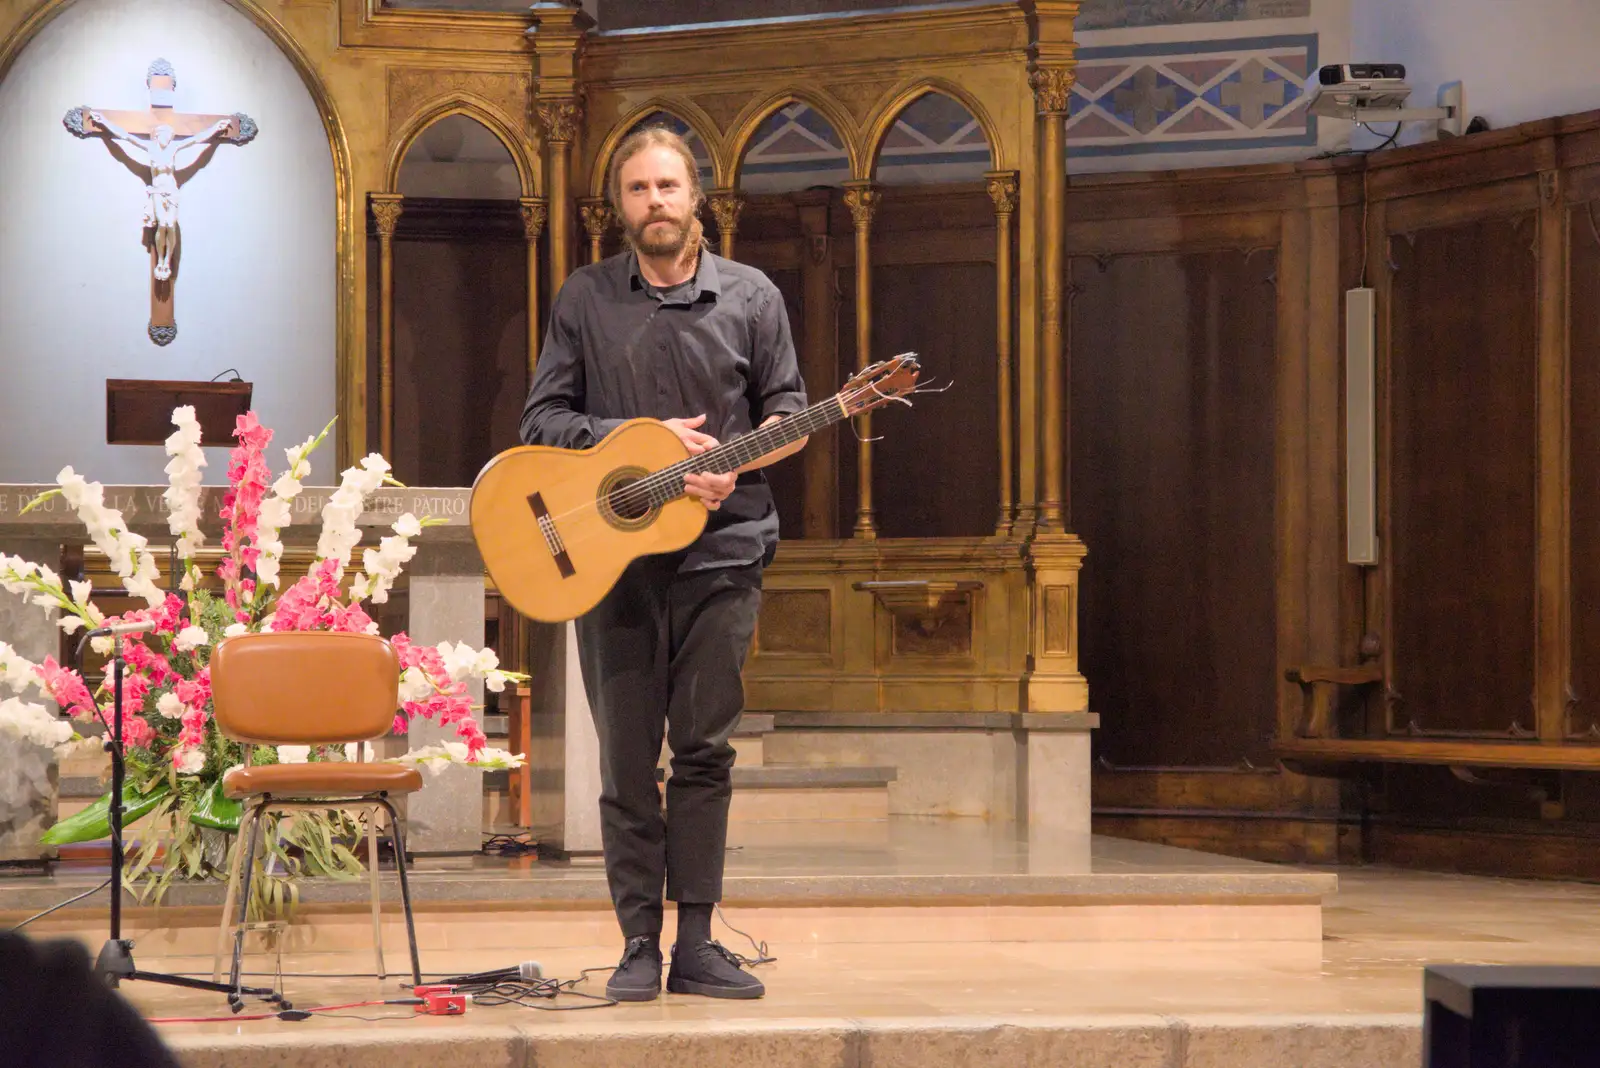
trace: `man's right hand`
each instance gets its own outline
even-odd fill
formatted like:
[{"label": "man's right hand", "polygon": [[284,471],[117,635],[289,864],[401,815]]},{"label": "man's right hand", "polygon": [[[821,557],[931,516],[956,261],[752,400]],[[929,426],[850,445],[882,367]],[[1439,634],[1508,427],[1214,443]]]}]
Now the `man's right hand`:
[{"label": "man's right hand", "polygon": [[687,448],[690,455],[696,455],[717,447],[719,443],[716,438],[694,429],[704,424],[706,416],[702,414],[688,419],[672,418],[661,421],[676,433]]}]

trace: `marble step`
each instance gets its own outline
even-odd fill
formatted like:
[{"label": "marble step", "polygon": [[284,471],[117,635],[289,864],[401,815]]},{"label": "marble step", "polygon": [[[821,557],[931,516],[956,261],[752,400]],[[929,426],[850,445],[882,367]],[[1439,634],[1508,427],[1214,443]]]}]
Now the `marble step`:
[{"label": "marble step", "polygon": [[[733,770],[734,795],[730,812],[730,825],[804,822],[885,821],[888,817],[888,787],[897,778],[896,768],[875,766],[738,765]],[[484,827],[500,828],[513,825],[505,771],[485,774]],[[730,828],[730,844],[741,844],[747,835]],[[657,781],[664,786],[666,771],[657,768]]]}]

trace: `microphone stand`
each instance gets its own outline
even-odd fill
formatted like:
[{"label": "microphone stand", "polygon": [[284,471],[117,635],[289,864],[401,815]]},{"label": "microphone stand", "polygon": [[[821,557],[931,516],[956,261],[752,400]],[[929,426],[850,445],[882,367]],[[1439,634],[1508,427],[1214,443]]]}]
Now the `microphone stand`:
[{"label": "microphone stand", "polygon": [[[99,950],[94,971],[113,989],[124,980],[146,981],[186,988],[226,994],[233,1013],[241,1012],[244,995],[258,997],[287,1009],[293,1006],[272,988],[247,987],[182,976],[138,970],[132,957],[133,941],[121,937],[121,918],[123,875],[125,860],[122,835],[123,797],[125,770],[123,747],[123,703],[122,688],[123,668],[121,628],[107,628],[114,642],[112,659],[114,704],[112,731],[105,745],[111,756],[112,779],[109,812],[111,835],[111,872],[110,937]],[[85,638],[98,635],[91,631]]]}]

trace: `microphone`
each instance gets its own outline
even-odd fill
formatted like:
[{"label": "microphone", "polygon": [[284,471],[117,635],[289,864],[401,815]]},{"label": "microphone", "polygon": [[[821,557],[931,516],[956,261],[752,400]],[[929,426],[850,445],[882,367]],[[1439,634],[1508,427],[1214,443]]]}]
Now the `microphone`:
[{"label": "microphone", "polygon": [[108,636],[115,636],[152,631],[156,629],[158,625],[156,620],[144,620],[142,621],[118,623],[90,631],[84,636],[90,638]]},{"label": "microphone", "polygon": [[501,982],[531,982],[543,979],[542,967],[538,961],[524,961],[513,966],[481,972],[456,976],[436,981],[437,985],[465,986],[478,985],[490,985]]}]

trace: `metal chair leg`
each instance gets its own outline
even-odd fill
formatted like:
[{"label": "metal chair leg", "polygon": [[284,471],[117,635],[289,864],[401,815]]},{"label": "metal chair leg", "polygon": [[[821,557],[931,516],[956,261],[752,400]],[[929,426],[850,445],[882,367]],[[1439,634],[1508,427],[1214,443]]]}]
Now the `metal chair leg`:
[{"label": "metal chair leg", "polygon": [[225,902],[219,916],[218,930],[214,953],[212,982],[220,981],[221,962],[231,936],[233,925],[229,922],[234,913],[238,895],[240,871],[250,826],[254,811],[246,807],[242,813],[240,825],[236,833],[236,839],[230,866],[229,880]]},{"label": "metal chair leg", "polygon": [[370,878],[370,897],[373,931],[373,938],[377,975],[380,980],[387,977],[383,954],[379,868],[377,836],[378,806],[374,804],[366,808],[368,827],[368,863]]},{"label": "metal chair leg", "polygon": [[244,892],[240,897],[238,916],[238,924],[235,929],[232,965],[229,983],[235,990],[233,997],[242,1000],[243,995],[241,975],[244,941],[249,905],[252,897],[255,856],[259,843],[264,815],[271,798],[264,795],[252,811],[250,835],[241,873]]},{"label": "metal chair leg", "polygon": [[396,809],[386,796],[380,796],[377,800],[390,815],[390,838],[395,852],[409,946],[414,984],[421,985],[422,981],[411,898],[409,890],[403,833],[403,823]]}]

